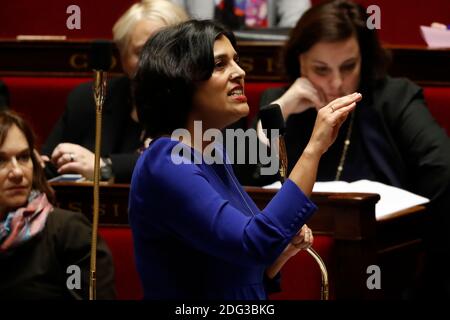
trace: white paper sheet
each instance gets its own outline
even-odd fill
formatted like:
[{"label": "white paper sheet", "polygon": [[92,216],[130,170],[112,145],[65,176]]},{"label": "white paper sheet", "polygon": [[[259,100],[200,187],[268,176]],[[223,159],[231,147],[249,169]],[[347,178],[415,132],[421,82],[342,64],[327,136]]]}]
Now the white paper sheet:
[{"label": "white paper sheet", "polygon": [[428,47],[433,48],[450,48],[450,30],[446,29],[441,29],[425,26],[420,26],[420,28],[421,34],[428,46]]},{"label": "white paper sheet", "polygon": [[[380,218],[389,214],[403,210],[417,205],[421,205],[429,202],[429,199],[399,188],[394,187],[378,182],[366,180],[361,180],[350,183],[343,181],[320,182],[316,182],[313,188],[313,192],[327,192],[344,193],[348,192],[369,193],[375,193],[380,195],[380,200],[376,205],[376,218]],[[280,182],[277,182],[270,185],[263,187],[265,188],[278,189],[282,186]]]}]

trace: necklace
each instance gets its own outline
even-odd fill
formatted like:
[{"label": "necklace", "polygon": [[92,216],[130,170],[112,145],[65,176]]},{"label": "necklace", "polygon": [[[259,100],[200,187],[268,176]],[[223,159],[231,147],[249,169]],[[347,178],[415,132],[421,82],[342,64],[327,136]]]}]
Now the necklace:
[{"label": "necklace", "polygon": [[[237,189],[238,192],[245,205],[249,211],[252,215],[253,216],[255,216],[255,214],[251,208],[242,192],[234,178],[234,176],[230,171],[227,166],[227,164],[223,164],[227,173],[229,177],[232,181],[234,185],[235,189]],[[213,171],[215,171],[214,168]],[[216,174],[217,176],[217,173]]]},{"label": "necklace", "polygon": [[351,140],[350,140],[355,116],[355,112],[353,111],[352,111],[350,119],[349,127],[348,127],[342,153],[337,169],[336,173],[335,180],[336,181],[340,180],[347,154],[350,144]]}]

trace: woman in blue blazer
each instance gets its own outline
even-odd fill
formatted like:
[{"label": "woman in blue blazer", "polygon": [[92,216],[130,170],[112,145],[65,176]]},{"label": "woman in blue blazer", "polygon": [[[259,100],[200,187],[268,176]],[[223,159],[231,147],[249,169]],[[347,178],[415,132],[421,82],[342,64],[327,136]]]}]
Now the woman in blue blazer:
[{"label": "woman in blue blazer", "polygon": [[[248,114],[249,109],[244,92],[244,72],[239,65],[235,39],[232,34],[214,22],[193,20],[161,30],[145,44],[135,79],[135,96],[139,118],[152,142],[138,160],[132,177],[129,207],[129,218],[133,234],[137,267],[147,299],[266,299],[268,286],[276,281],[278,272],[285,262],[301,249],[309,247],[313,241],[311,230],[304,225],[317,208],[309,199],[321,156],[333,142],[340,125],[362,97],[357,93],[334,100],[320,112],[310,141],[282,188],[264,210],[259,210],[238,182],[221,146],[196,139],[212,130],[216,132]],[[183,139],[179,140],[179,132],[184,132]]]}]

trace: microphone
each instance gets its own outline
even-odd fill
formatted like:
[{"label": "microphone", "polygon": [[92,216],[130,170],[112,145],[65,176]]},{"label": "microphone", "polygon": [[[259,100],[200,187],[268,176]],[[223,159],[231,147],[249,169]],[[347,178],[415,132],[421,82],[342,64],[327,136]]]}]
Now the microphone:
[{"label": "microphone", "polygon": [[284,135],[285,127],[284,118],[283,118],[280,106],[277,104],[271,104],[264,106],[260,109],[259,114],[260,119],[263,127],[267,129],[276,129],[280,130],[280,135]]},{"label": "microphone", "polygon": [[[281,110],[280,106],[277,104],[271,104],[261,108],[259,112],[259,117],[261,121],[262,127],[267,130],[267,136],[269,140],[272,148],[272,141],[276,141],[279,148],[279,156],[280,161],[279,166],[279,171],[281,179],[281,183],[285,181],[287,177],[287,168],[288,164],[286,148],[284,139],[285,127],[285,122]],[[276,129],[279,134],[276,137],[272,137],[272,134]],[[278,150],[275,146],[275,151]]]},{"label": "microphone", "polygon": [[91,43],[90,59],[89,63],[91,69],[96,70],[108,71],[111,67],[112,55],[112,45],[111,41],[107,40],[96,40]]},{"label": "microphone", "polygon": [[112,54],[112,43],[107,40],[96,40],[92,42],[91,47],[89,62],[90,67],[94,72],[94,98],[96,103],[97,109],[102,108],[105,96],[106,96],[106,83],[107,71],[111,68]]},{"label": "microphone", "polygon": [[94,72],[93,94],[96,107],[95,152],[93,194],[93,217],[92,230],[91,249],[89,297],[90,300],[96,300],[96,264],[97,240],[99,213],[99,196],[100,160],[102,121],[102,110],[106,94],[106,87],[107,71],[110,69],[112,56],[112,45],[110,41],[104,40],[97,40],[92,42],[90,58],[90,66]]}]

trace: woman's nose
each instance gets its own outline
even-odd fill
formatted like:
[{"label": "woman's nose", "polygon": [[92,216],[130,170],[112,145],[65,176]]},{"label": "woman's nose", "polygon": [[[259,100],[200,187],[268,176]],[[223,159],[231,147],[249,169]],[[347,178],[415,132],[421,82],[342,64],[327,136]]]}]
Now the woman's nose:
[{"label": "woman's nose", "polygon": [[333,90],[337,90],[341,88],[343,81],[342,76],[338,73],[336,73],[333,77],[331,83]]},{"label": "woman's nose", "polygon": [[21,180],[23,176],[23,170],[22,168],[15,157],[14,156],[11,160],[11,165],[9,175],[11,178],[17,180],[17,179]]},{"label": "woman's nose", "polygon": [[237,62],[234,62],[233,70],[232,71],[230,75],[230,78],[233,79],[240,78],[244,78],[246,74],[246,73],[240,66]]}]

